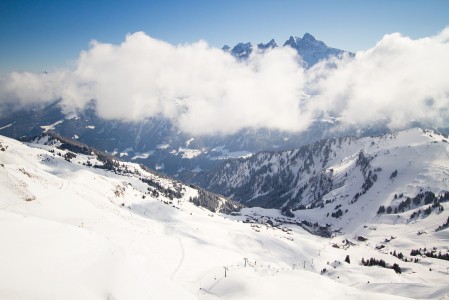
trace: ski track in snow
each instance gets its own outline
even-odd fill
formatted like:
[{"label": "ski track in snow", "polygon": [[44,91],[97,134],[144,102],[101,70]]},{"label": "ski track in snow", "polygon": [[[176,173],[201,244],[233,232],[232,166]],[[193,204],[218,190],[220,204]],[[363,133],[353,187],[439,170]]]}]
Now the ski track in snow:
[{"label": "ski track in snow", "polygon": [[174,279],[176,274],[182,266],[184,262],[185,255],[185,251],[182,239],[179,237],[176,239],[178,240],[181,253],[180,258],[178,264],[172,273],[170,277],[172,280]]}]

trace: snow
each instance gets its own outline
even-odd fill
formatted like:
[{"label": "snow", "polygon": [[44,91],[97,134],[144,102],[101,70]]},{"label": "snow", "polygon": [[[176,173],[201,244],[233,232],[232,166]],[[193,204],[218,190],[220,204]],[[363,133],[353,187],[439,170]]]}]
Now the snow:
[{"label": "snow", "polygon": [[185,143],[186,147],[189,147],[191,143],[196,139],[193,138],[188,139]]},{"label": "snow", "polygon": [[[449,262],[430,258],[420,258],[420,263],[402,262],[388,253],[394,249],[408,255],[411,248],[435,246],[442,251],[448,251],[449,229],[434,233],[435,224],[441,224],[447,213],[435,214],[412,223],[392,223],[384,217],[368,221],[368,226],[329,239],[311,235],[299,226],[286,224],[279,227],[241,222],[250,216],[257,218],[281,218],[279,211],[256,208],[244,208],[239,217],[213,213],[190,203],[188,199],[197,195],[197,190],[183,185],[183,197],[178,201],[159,196],[155,198],[145,193],[148,187],[135,176],[122,176],[103,170],[84,166],[82,162],[95,161],[93,156],[79,155],[70,162],[56,154],[66,151],[39,144],[28,146],[11,139],[0,136],[0,145],[6,149],[0,152],[0,226],[0,299],[286,299],[401,299],[405,298],[436,299],[447,297],[449,293],[447,269]],[[366,267],[359,264],[362,257],[373,257],[385,259],[389,263],[398,262],[404,271],[399,275],[392,270],[378,267]],[[139,171],[140,176],[150,176],[165,186],[171,186],[171,181],[146,172],[136,164],[126,163],[129,168]],[[345,248],[341,245],[344,238],[352,241],[355,245]],[[356,234],[365,236],[369,239],[364,242],[355,241]],[[433,161],[438,165],[443,164],[442,157],[435,155]],[[384,253],[374,249],[376,244],[384,244]],[[344,263],[345,255],[350,255],[351,264]],[[416,231],[424,229],[428,234],[416,235]],[[386,244],[385,237],[397,237]],[[444,203],[445,211],[449,210],[448,203]],[[322,268],[329,270],[320,276]],[[313,215],[316,210],[307,210]],[[34,200],[26,201],[32,195]]]},{"label": "snow", "polygon": [[12,126],[14,123],[9,123],[11,124],[8,124],[2,127],[0,127],[0,130],[2,130]]},{"label": "snow", "polygon": [[121,157],[125,156],[129,156],[129,152],[132,152],[133,150],[133,148],[129,147],[126,148],[121,151],[120,150],[119,156]]},{"label": "snow", "polygon": [[[45,132],[49,130],[55,130],[55,127],[61,124],[66,120],[76,119],[79,117],[74,113],[69,113],[62,119],[57,121],[52,124],[41,126],[40,126]],[[86,128],[90,128],[93,129],[96,127],[92,126],[86,126]],[[0,128],[0,130],[2,129],[4,128]],[[12,125],[11,123],[9,126]]]},{"label": "snow", "polygon": [[246,158],[250,157],[254,154],[248,151],[230,151],[224,146],[219,146],[211,150],[211,153],[216,153],[219,155],[214,154],[214,155],[209,157],[209,159],[214,160],[223,160],[233,158]]},{"label": "snow", "polygon": [[64,122],[64,119],[57,121],[52,124],[41,126],[40,126],[44,131],[53,130],[54,130],[56,126]]},{"label": "snow", "polygon": [[165,143],[166,144],[159,144],[155,147],[158,149],[160,149],[164,150],[170,147],[170,145]]},{"label": "snow", "polygon": [[[192,149],[183,147],[179,147],[178,150],[174,149],[170,150],[169,153],[176,156],[179,155],[181,155],[182,159],[192,159],[202,154],[203,152],[200,150],[196,149]],[[160,149],[164,149],[168,148],[168,145],[158,145],[158,147],[165,147],[163,148],[158,148]]]},{"label": "snow", "polygon": [[182,158],[185,159],[191,159],[196,157],[202,154],[202,151],[197,149],[192,149],[180,147],[178,150],[178,153],[182,153]]},{"label": "snow", "polygon": [[150,156],[154,154],[155,151],[153,150],[151,151],[150,151],[143,153],[138,153],[130,159],[133,159],[131,160],[142,159],[146,159]]},{"label": "snow", "polygon": [[68,113],[65,117],[66,120],[77,119],[80,117],[75,113],[71,112],[72,113]]}]

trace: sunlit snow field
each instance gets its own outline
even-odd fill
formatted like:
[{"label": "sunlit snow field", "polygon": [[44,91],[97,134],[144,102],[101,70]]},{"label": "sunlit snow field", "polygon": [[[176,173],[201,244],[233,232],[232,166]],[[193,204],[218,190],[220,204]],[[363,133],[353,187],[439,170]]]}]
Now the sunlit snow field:
[{"label": "sunlit snow field", "polygon": [[[403,297],[425,299],[447,299],[449,292],[449,261],[422,258],[419,263],[403,262],[388,253],[394,249],[408,256],[411,249],[423,247],[437,247],[442,251],[449,251],[449,229],[434,232],[435,224],[442,224],[448,214],[433,214],[427,218],[416,222],[395,224],[393,214],[374,219],[330,239],[312,235],[296,225],[282,225],[277,228],[267,225],[241,222],[249,216],[262,216],[281,217],[279,211],[254,208],[243,209],[240,216],[217,214],[189,203],[189,198],[198,194],[195,189],[184,185],[183,199],[171,201],[163,196],[156,198],[144,194],[148,187],[135,177],[118,175],[103,170],[86,167],[82,163],[95,158],[81,155],[69,162],[49,152],[53,147],[41,145],[29,146],[1,136],[0,142],[5,151],[0,152],[0,299],[299,299],[394,299]],[[380,257],[390,264],[398,262],[402,269],[402,275],[381,267],[366,267],[359,264],[362,258]],[[171,180],[160,178],[162,184],[171,185]],[[382,251],[376,250],[375,245],[386,245]],[[135,168],[144,173],[136,164],[128,164],[130,168]],[[343,242],[346,238],[354,244],[349,247]],[[314,210],[296,212],[309,213],[313,220]],[[357,240],[359,234],[368,239],[362,242]],[[351,264],[344,262],[346,255],[350,256]],[[445,211],[449,210],[449,203],[443,203]],[[416,235],[423,228],[427,234]],[[327,272],[320,274],[325,267]]]}]

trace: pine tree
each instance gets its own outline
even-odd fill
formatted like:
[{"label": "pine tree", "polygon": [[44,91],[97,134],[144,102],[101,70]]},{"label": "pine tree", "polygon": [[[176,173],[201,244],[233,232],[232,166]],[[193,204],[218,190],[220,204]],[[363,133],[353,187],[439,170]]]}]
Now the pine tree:
[{"label": "pine tree", "polygon": [[401,274],[401,269],[399,265],[395,263],[394,263],[393,267],[392,267],[394,271],[398,274]]}]

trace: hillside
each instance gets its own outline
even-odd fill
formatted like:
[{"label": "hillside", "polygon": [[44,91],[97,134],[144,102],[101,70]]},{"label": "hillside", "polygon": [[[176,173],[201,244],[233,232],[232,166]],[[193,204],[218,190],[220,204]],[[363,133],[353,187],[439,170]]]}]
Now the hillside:
[{"label": "hillside", "polygon": [[[400,205],[399,213],[410,214],[419,209],[425,209],[435,202],[418,201],[410,202],[421,194],[428,193],[435,195],[442,195],[449,190],[447,178],[449,174],[449,145],[445,137],[436,133],[419,129],[412,129],[379,137],[355,138],[337,138],[321,141],[295,150],[279,152],[262,152],[245,159],[227,161],[219,168],[211,172],[205,172],[196,177],[194,181],[212,191],[222,194],[249,206],[259,206],[269,208],[280,208],[297,210],[298,215],[311,217],[308,209],[316,208],[317,219],[340,226],[351,221],[360,211],[364,211],[364,222],[376,216],[379,206],[390,207],[395,213]],[[438,207],[437,202],[432,210]],[[409,202],[401,204],[409,198]]]},{"label": "hillside", "polygon": [[[417,255],[418,262],[406,262],[389,254],[389,251],[401,252],[409,258],[411,250],[427,247],[426,251],[447,252],[448,229],[435,231],[447,215],[433,213],[427,218],[420,217],[409,224],[388,222],[393,219],[393,215],[371,220],[366,227],[349,234],[334,234],[331,239],[312,235],[298,224],[300,216],[289,218],[281,215],[279,211],[256,208],[244,208],[233,216],[215,213],[195,205],[189,201],[201,193],[195,189],[149,172],[135,164],[119,162],[110,171],[95,153],[79,154],[63,148],[64,142],[52,136],[43,136],[28,145],[0,136],[0,236],[2,243],[0,250],[0,299],[234,299],[271,299],[275,297],[295,300],[298,296],[323,299],[400,299],[400,297],[436,299],[448,294],[447,279],[448,260]],[[401,275],[389,268],[363,266],[360,261],[372,257],[385,260],[388,266],[398,263],[402,270]],[[448,211],[448,202],[441,205]],[[350,264],[343,260],[350,255]],[[425,234],[417,235],[424,228]],[[359,235],[367,239],[361,242]]]}]

